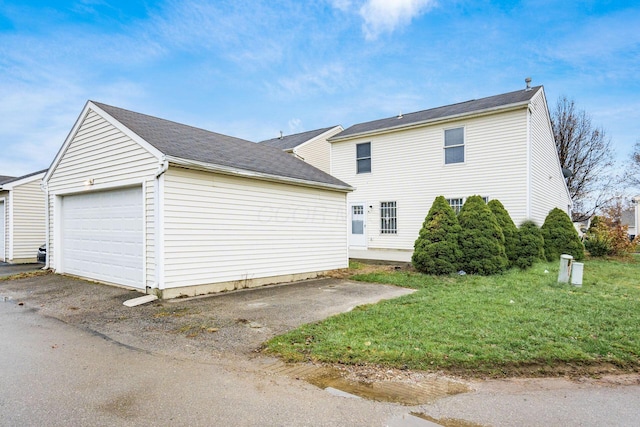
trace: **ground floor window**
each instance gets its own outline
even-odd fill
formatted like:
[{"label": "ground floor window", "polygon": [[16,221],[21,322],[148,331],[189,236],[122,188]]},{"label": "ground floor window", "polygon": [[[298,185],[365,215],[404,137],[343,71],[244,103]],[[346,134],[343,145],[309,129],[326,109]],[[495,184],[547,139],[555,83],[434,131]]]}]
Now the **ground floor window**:
[{"label": "ground floor window", "polygon": [[396,202],[394,201],[392,202],[381,202],[380,208],[381,222],[381,234],[397,234],[397,213]]},{"label": "ground floor window", "polygon": [[[448,198],[446,199],[448,203],[452,208],[456,214],[457,215],[460,211],[463,205],[466,200],[466,197],[462,198]],[[490,200],[488,196],[483,196],[482,198],[486,204],[487,202],[488,204],[489,200]]]}]

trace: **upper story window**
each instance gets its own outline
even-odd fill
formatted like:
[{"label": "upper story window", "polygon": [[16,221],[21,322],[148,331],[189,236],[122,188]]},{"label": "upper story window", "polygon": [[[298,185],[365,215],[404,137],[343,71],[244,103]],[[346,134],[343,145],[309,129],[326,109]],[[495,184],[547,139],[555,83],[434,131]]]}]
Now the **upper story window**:
[{"label": "upper story window", "polygon": [[381,222],[381,234],[397,234],[397,217],[396,202],[395,201],[391,202],[381,202],[380,208]]},{"label": "upper story window", "polygon": [[364,143],[356,144],[356,152],[357,172],[358,174],[363,173],[371,173],[371,142]]},{"label": "upper story window", "polygon": [[445,159],[445,164],[464,163],[464,127],[459,127],[461,128],[447,129],[445,131],[444,143]]}]

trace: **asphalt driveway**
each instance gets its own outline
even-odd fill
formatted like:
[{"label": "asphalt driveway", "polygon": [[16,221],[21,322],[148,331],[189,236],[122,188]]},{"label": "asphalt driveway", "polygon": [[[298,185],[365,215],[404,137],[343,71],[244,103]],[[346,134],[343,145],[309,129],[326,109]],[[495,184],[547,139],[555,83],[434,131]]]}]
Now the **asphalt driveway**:
[{"label": "asphalt driveway", "polygon": [[125,345],[151,352],[183,357],[187,356],[202,359],[217,359],[226,354],[251,354],[266,340],[304,324],[321,320],[335,314],[348,311],[359,305],[372,303],[409,294],[412,290],[386,285],[364,283],[340,279],[325,278],[193,298],[158,301],[131,308],[122,305],[124,301],[139,296],[138,292],[53,274],[38,276],[0,282],[0,296],[9,297],[44,314],[112,339]]}]

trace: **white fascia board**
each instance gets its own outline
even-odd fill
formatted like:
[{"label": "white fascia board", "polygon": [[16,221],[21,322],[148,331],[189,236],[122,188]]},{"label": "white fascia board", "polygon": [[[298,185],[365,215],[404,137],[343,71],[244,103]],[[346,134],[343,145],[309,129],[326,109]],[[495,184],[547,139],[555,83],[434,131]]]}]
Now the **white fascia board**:
[{"label": "white fascia board", "polygon": [[41,180],[45,175],[45,171],[37,174],[33,175],[14,181],[9,182],[2,185],[0,187],[1,190],[13,190],[17,186],[32,182],[37,180]]},{"label": "white fascia board", "polygon": [[340,142],[363,137],[391,133],[402,129],[402,131],[440,123],[444,123],[464,119],[479,117],[494,114],[498,112],[507,112],[521,109],[529,105],[531,101],[528,100],[517,103],[481,110],[477,110],[472,112],[446,116],[407,124],[398,124],[400,125],[375,130],[362,132],[342,137],[332,137],[327,140],[330,142]]},{"label": "white fascia board", "polygon": [[330,139],[331,137],[344,130],[344,128],[340,125],[338,125],[334,127],[312,138],[311,138],[295,147],[294,150],[298,148],[302,147],[314,141],[321,139]]},{"label": "white fascia board", "polygon": [[88,115],[90,110],[94,111],[102,117],[108,122],[133,140],[139,144],[153,155],[160,160],[163,154],[157,149],[143,139],[121,123],[105,111],[90,101],[87,101],[82,111],[50,166],[43,179],[43,183],[46,185],[66,152],[69,146],[75,137],[82,124]]},{"label": "white fascia board", "polygon": [[350,192],[355,190],[353,187],[337,185],[275,175],[268,174],[213,164],[170,156],[165,156],[171,166],[171,164],[189,169],[199,170],[227,175],[261,180],[266,181],[290,184],[321,189],[343,192]]}]

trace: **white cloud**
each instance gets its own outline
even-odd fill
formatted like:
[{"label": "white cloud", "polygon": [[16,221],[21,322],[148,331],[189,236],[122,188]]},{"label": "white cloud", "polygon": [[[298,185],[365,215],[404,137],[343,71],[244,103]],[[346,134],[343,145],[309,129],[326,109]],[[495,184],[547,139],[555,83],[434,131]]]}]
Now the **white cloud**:
[{"label": "white cloud", "polygon": [[302,122],[299,118],[293,118],[288,121],[288,126],[290,135],[291,134],[300,133],[303,129]]},{"label": "white cloud", "polygon": [[331,63],[315,67],[308,67],[301,73],[295,76],[282,78],[278,80],[279,87],[278,92],[284,90],[286,94],[296,97],[312,95],[319,92],[324,94],[333,93],[350,84],[350,71],[346,69],[341,63]]},{"label": "white cloud", "polygon": [[411,20],[436,6],[436,0],[367,0],[365,4],[360,8],[359,12],[364,20],[363,29],[367,40],[374,40],[381,34],[387,32],[392,32],[398,28],[409,24]]}]

